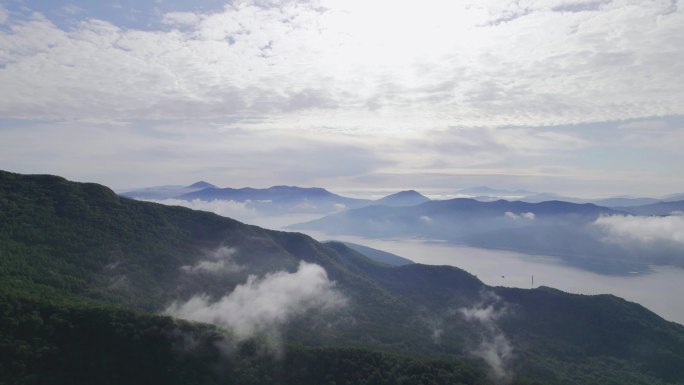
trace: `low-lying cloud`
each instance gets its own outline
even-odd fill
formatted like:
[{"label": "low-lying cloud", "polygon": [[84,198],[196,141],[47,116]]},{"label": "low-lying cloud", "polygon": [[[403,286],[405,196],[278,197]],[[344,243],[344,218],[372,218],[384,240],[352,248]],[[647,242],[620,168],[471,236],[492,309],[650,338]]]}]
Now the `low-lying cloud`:
[{"label": "low-lying cloud", "polygon": [[661,216],[635,216],[611,215],[599,217],[594,224],[602,229],[606,234],[605,240],[618,243],[627,242],[636,242],[648,244],[665,241],[674,243],[680,246],[684,246],[684,216],[680,215]]},{"label": "low-lying cloud", "polygon": [[506,211],[504,215],[508,218],[510,219],[517,220],[521,219],[528,220],[533,220],[537,217],[536,216],[533,212],[528,212],[517,214],[510,211]]},{"label": "low-lying cloud", "polygon": [[425,223],[432,223],[433,221],[433,220],[430,216],[424,215],[419,217],[419,220]]},{"label": "low-lying cloud", "polygon": [[214,273],[231,273],[243,271],[246,267],[237,263],[233,258],[234,254],[236,253],[236,249],[231,247],[223,246],[209,252],[205,257],[208,259],[200,261],[194,265],[188,265],[180,267],[184,271],[193,273],[197,272]]},{"label": "low-lying cloud", "polygon": [[481,338],[478,346],[471,351],[472,354],[483,359],[491,368],[491,375],[497,384],[506,384],[510,382],[512,378],[512,374],[510,368],[510,361],[512,357],[513,348],[508,339],[498,326],[497,321],[502,317],[508,313],[508,309],[498,296],[491,292],[483,292],[481,301],[471,307],[458,309],[465,320],[476,324],[480,326]]},{"label": "low-lying cloud", "polygon": [[149,200],[149,201],[171,206],[181,206],[196,210],[212,212],[222,216],[236,219],[242,221],[250,221],[259,216],[259,214],[253,209],[248,207],[248,202],[241,202],[230,200],[213,200],[207,201],[198,199],[190,200],[185,200],[170,198],[169,199],[159,200]]},{"label": "low-lying cloud", "polygon": [[[221,200],[219,199],[207,201],[196,199],[188,201],[179,199],[170,198],[162,200],[146,200],[148,201],[173,206],[181,206],[196,210],[212,212],[219,215],[262,227],[279,230],[290,224],[304,222],[319,218],[321,214],[293,212],[281,213],[258,209],[250,206],[252,203],[260,204],[262,209],[266,205],[272,204],[272,202],[265,200],[240,202],[231,200]],[[334,209],[342,210],[339,206]]]},{"label": "low-lying cloud", "polygon": [[197,295],[185,302],[171,304],[163,313],[179,318],[209,323],[231,328],[238,338],[247,338],[255,334],[266,334],[277,339],[279,334],[279,328],[294,317],[311,310],[332,311],[344,307],[347,303],[347,299],[336,287],[335,283],[329,279],[325,269],[318,265],[301,261],[296,272],[281,271],[265,275],[264,277],[249,276],[245,283],[237,286],[234,290],[217,301],[212,301],[207,295]]}]

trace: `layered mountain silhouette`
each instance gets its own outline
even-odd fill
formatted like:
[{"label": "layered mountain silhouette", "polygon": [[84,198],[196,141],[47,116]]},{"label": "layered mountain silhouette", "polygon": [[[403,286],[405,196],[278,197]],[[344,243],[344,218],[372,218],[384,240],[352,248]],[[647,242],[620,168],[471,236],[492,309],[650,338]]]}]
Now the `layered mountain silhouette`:
[{"label": "layered mountain silhouette", "polygon": [[530,203],[538,203],[548,201],[561,201],[573,203],[592,203],[601,206],[619,209],[626,207],[640,206],[662,202],[670,202],[684,200],[684,194],[673,194],[658,198],[654,197],[642,197],[622,196],[590,199],[574,197],[555,193],[545,192],[533,192],[519,189],[515,190],[500,189],[483,186],[477,186],[469,188],[458,190],[457,194],[467,196],[477,200],[487,202],[501,199],[512,200],[517,200]]},{"label": "layered mountain silhouette", "polygon": [[[304,234],[270,231],[209,213],[127,199],[100,185],[69,182],[61,177],[0,172],[0,298],[3,310],[0,379],[12,384],[46,376],[62,383],[84,383],[95,377],[103,383],[156,383],[161,379],[173,383],[314,383],[346,381],[361,383],[441,383],[664,384],[680,383],[684,375],[684,327],[661,318],[641,306],[610,295],[589,296],[569,294],[543,287],[532,290],[489,287],[467,272],[453,267],[412,264],[393,266],[375,261],[339,242],[319,243]],[[533,209],[539,219],[552,215],[582,218],[601,214],[605,209],[591,205],[576,207],[555,203],[533,206],[501,202],[496,204],[519,215]],[[181,322],[153,314],[185,314],[167,310],[181,304],[210,313],[229,303],[226,311],[207,318],[219,327]],[[434,220],[451,205],[472,219],[481,206],[471,201],[429,202],[411,208],[427,206]],[[300,347],[284,348],[285,371],[261,344],[274,338]],[[269,318],[282,302],[295,304],[303,310]],[[258,320],[247,324],[258,339],[241,340],[241,319]],[[312,281],[321,283],[310,297],[293,298]],[[272,291],[274,282],[293,282]],[[335,299],[315,307],[326,295]],[[367,210],[397,210],[374,205]],[[401,359],[376,351],[405,355]],[[364,348],[373,352],[328,346]],[[254,301],[243,301],[249,295],[257,295]],[[425,361],[438,355],[443,361]]]},{"label": "layered mountain silhouette", "polygon": [[684,212],[684,200],[678,200],[680,201],[661,202],[638,206],[626,207],[622,207],[618,209],[632,214],[639,215],[656,215],[660,216],[665,215],[669,215],[673,213],[680,213]]},{"label": "layered mountain silhouette", "polygon": [[622,211],[588,203],[580,204],[558,201],[548,201],[537,203],[502,200],[487,202],[463,198],[442,201],[432,201],[409,207],[370,206],[338,213],[314,220],[289,226],[292,230],[314,230],[332,235],[351,235],[375,238],[390,237],[409,237],[448,241],[454,243],[486,248],[510,250],[532,254],[551,255],[562,258],[568,264],[600,273],[623,274],[635,271],[648,271],[650,264],[664,264],[684,266],[680,249],[671,245],[660,247],[638,248],[629,243],[612,242],[606,241],[605,229],[595,224],[601,216],[627,216],[629,212],[650,213],[675,211],[679,206],[677,202]]},{"label": "layered mountain silhouette", "polygon": [[169,185],[149,187],[134,190],[122,193],[121,195],[137,199],[154,200],[160,200],[174,198],[189,193],[198,191],[207,188],[217,188],[208,182],[200,181],[187,186],[177,185]]},{"label": "layered mountain silhouette", "polygon": [[274,186],[262,189],[248,187],[242,188],[220,188],[205,182],[198,182],[188,186],[164,186],[147,188],[125,192],[120,195],[130,198],[148,200],[156,200],[175,199],[189,201],[195,200],[208,201],[229,201],[246,203],[247,207],[255,209],[264,214],[302,213],[327,214],[376,204],[392,206],[408,206],[429,201],[427,197],[413,190],[395,193],[375,201],[366,199],[351,198],[339,195],[322,188],[312,187],[282,186]]}]

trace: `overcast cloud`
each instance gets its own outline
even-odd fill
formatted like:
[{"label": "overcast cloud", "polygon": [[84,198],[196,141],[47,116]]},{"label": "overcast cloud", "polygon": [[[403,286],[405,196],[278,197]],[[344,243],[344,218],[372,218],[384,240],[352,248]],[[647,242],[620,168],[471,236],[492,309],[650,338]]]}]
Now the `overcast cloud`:
[{"label": "overcast cloud", "polygon": [[14,92],[0,95],[0,112],[4,117],[37,119],[88,118],[125,120],[183,118],[257,118],[282,127],[297,125],[315,129],[331,124],[330,117],[335,116],[335,128],[396,129],[446,128],[452,126],[544,125],[683,114],[684,20],[682,12],[669,1],[637,1],[619,0],[603,2],[533,1],[479,1],[375,2],[326,0],[306,2],[275,1],[270,3],[237,1],[217,13],[167,13],[161,16],[166,28],[155,30],[124,29],[103,20],[83,18],[75,27],[64,30],[41,14],[27,12],[8,19],[9,29],[0,33],[1,86]]},{"label": "overcast cloud", "polygon": [[[0,93],[0,162],[14,172],[56,172],[77,179],[94,180],[121,187],[180,181],[196,175],[222,185],[246,185],[283,183],[349,187],[385,186],[438,188],[446,184],[475,183],[547,190],[566,188],[553,178],[563,178],[586,189],[585,194],[675,192],[684,189],[684,183],[671,165],[684,161],[674,143],[681,143],[684,104],[684,12],[673,1],[446,1],[403,2],[346,0],[274,1],[240,0],[221,6],[214,2],[199,2],[195,9],[163,4],[122,17],[120,8],[109,13],[88,8],[88,3],[52,5],[29,1],[23,6],[0,1],[0,88],[10,91]],[[128,167],[131,157],[145,163],[141,168]],[[500,175],[514,176],[512,180],[496,179]],[[275,169],[301,170],[284,174]],[[636,150],[641,163],[634,167]]]}]

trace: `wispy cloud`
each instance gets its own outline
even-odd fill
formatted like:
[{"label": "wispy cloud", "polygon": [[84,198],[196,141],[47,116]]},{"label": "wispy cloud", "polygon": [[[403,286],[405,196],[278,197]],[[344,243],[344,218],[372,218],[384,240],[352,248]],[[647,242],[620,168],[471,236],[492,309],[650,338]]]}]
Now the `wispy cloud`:
[{"label": "wispy cloud", "polygon": [[477,347],[470,352],[483,359],[491,368],[491,374],[495,381],[500,384],[508,384],[512,379],[512,374],[510,366],[513,352],[513,347],[508,339],[497,324],[498,320],[508,314],[509,310],[505,303],[493,292],[486,291],[480,294],[482,298],[480,302],[470,307],[459,309],[459,313],[467,321],[474,323],[480,327],[480,341]]},{"label": "wispy cloud", "polygon": [[526,212],[517,214],[509,211],[508,211],[504,213],[505,217],[514,220],[524,219],[525,220],[533,220],[537,217],[536,216],[533,212]]},{"label": "wispy cloud", "polygon": [[187,207],[192,209],[211,212],[226,217],[249,222],[260,216],[255,210],[248,207],[248,202],[240,202],[229,200],[217,200],[205,201],[197,199],[191,200],[190,201],[177,199],[165,199],[163,200],[149,200],[149,201],[166,205]]},{"label": "wispy cloud", "polygon": [[237,263],[233,258],[236,252],[236,249],[226,246],[222,246],[209,252],[204,257],[206,258],[193,265],[182,266],[181,270],[192,273],[200,272],[209,273],[216,273],[220,274],[240,272],[246,269],[246,267]]}]

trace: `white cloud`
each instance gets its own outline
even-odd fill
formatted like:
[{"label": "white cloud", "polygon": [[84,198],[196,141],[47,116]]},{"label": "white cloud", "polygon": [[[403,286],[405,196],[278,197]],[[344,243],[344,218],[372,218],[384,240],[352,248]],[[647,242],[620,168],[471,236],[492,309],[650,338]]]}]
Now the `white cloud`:
[{"label": "white cloud", "polygon": [[330,281],[325,270],[319,265],[300,262],[298,270],[292,274],[285,271],[268,274],[261,279],[251,275],[245,284],[239,285],[230,293],[217,301],[211,301],[207,296],[196,296],[183,303],[175,303],[168,307],[164,313],[175,317],[214,324],[232,328],[239,338],[244,338],[257,333],[265,333],[277,336],[278,328],[295,316],[311,310],[333,311],[346,305],[347,300],[337,289],[334,282]]},{"label": "white cloud", "polygon": [[459,312],[466,321],[472,322],[480,326],[481,334],[481,339],[478,346],[470,353],[481,358],[490,366],[492,376],[497,383],[504,384],[509,383],[512,378],[510,363],[513,352],[513,348],[508,339],[498,326],[497,321],[504,316],[508,314],[508,308],[495,293],[489,292],[483,292],[481,295],[481,301],[469,308],[460,308]]},{"label": "white cloud", "polygon": [[433,220],[430,216],[424,215],[419,217],[419,220],[425,223],[432,223],[433,221]]},{"label": "white cloud", "polygon": [[181,206],[197,210],[212,212],[219,215],[243,221],[251,221],[260,215],[254,210],[248,207],[247,208],[248,202],[240,202],[228,200],[216,200],[206,201],[195,199],[190,201],[177,199],[166,199],[162,200],[149,200],[149,201],[166,205],[175,206]]},{"label": "white cloud", "polygon": [[[215,13],[167,13],[159,30],[137,30],[87,18],[65,30],[40,14],[11,17],[0,31],[0,89],[12,91],[0,93],[0,156],[4,167],[21,172],[51,172],[123,187],[146,183],[150,176],[175,175],[182,178],[204,172],[204,178],[242,184],[301,184],[351,188],[370,184],[400,187],[408,180],[416,187],[453,189],[453,180],[482,185],[507,177],[513,187],[566,190],[568,184],[588,195],[603,187],[609,194],[675,192],[683,183],[670,165],[679,163],[684,130],[675,123],[664,124],[658,116],[684,113],[684,49],[684,12],[663,1],[464,1],[429,0],[425,3],[315,0],[310,2],[236,2]],[[631,119],[638,121],[605,130],[556,124]],[[650,160],[634,167],[633,147],[646,151],[669,149],[668,159],[660,152],[642,154]],[[48,119],[47,123],[19,122],[10,119]]]},{"label": "white cloud", "polygon": [[502,312],[496,309],[491,305],[481,307],[479,305],[469,308],[465,308],[459,309],[464,318],[469,321],[476,321],[484,323],[490,323],[495,321],[502,316]]},{"label": "white cloud", "polygon": [[194,272],[217,273],[233,273],[243,271],[247,267],[237,264],[233,258],[236,252],[236,249],[226,246],[222,246],[206,254],[205,256],[206,260],[199,261],[194,265],[190,265],[182,266],[181,269],[187,272],[196,273]]},{"label": "white cloud", "polygon": [[[190,201],[175,199],[167,199],[163,200],[147,200],[153,202],[173,206],[181,206],[196,210],[212,212],[218,215],[238,220],[245,223],[275,230],[282,230],[287,226],[296,223],[306,222],[312,220],[320,218],[320,214],[311,214],[291,212],[283,214],[275,214],[267,212],[260,212],[249,207],[250,201],[240,202],[225,200],[202,201],[197,199]],[[233,264],[232,262],[219,259],[214,261],[210,260],[200,262],[198,265],[185,267],[185,269],[210,271],[208,270],[227,271],[239,271],[242,266]],[[268,201],[258,201],[262,203],[268,203]]]},{"label": "white cloud", "polygon": [[170,25],[191,26],[196,25],[201,22],[201,16],[197,14],[189,12],[170,12],[163,15],[162,22]]},{"label": "white cloud", "polygon": [[343,211],[347,209],[347,206],[344,204],[339,203],[335,203],[334,206],[334,210],[337,211]]},{"label": "white cloud", "polygon": [[523,219],[528,220],[532,220],[536,219],[536,215],[532,212],[526,212],[518,214],[508,211],[503,215],[508,218],[514,220]]},{"label": "white cloud", "polygon": [[658,216],[631,216],[613,215],[599,217],[594,223],[607,233],[607,240],[613,242],[637,241],[643,243],[650,243],[662,241],[672,242],[680,246],[684,246],[684,216],[676,215],[666,216],[662,217]]},{"label": "white cloud", "polygon": [[6,65],[0,73],[0,87],[13,90],[0,96],[0,113],[5,117],[59,119],[65,118],[142,119],[236,119],[267,127],[310,128],[332,127],[338,130],[417,130],[463,126],[544,125],[682,114],[684,49],[684,13],[666,1],[528,1],[522,2],[429,0],[425,3],[412,3],[325,0],[308,2],[278,2],[270,6],[249,1],[236,2],[217,13],[167,13],[163,18],[169,28],[155,31],[124,29],[99,20],[85,20],[74,30],[63,30],[39,14],[27,20],[11,21],[11,28],[0,32],[0,62]]}]

